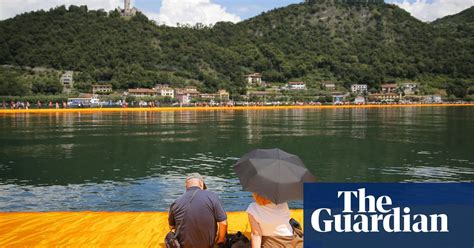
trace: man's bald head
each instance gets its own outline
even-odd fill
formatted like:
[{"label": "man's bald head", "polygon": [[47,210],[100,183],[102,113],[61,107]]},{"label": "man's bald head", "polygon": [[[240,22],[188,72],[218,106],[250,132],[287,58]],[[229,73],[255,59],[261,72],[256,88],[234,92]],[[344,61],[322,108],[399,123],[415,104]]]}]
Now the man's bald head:
[{"label": "man's bald head", "polygon": [[189,173],[187,177],[185,183],[186,188],[194,187],[198,187],[204,190],[208,189],[207,188],[207,187],[202,176],[198,173]]},{"label": "man's bald head", "polygon": [[204,187],[204,182],[200,179],[196,178],[193,178],[186,180],[185,184],[186,188],[195,187],[199,187],[201,189],[205,188]]}]

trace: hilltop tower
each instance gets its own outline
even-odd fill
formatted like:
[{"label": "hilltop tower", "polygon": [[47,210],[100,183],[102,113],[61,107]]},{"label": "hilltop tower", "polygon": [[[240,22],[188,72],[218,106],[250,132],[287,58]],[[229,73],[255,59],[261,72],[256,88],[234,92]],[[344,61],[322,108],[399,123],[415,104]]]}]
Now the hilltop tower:
[{"label": "hilltop tower", "polygon": [[124,0],[124,9],[122,11],[121,15],[124,16],[135,16],[137,11],[137,9],[135,7],[131,8],[131,0]]},{"label": "hilltop tower", "polygon": [[130,0],[124,0],[124,12],[126,13],[130,11]]}]

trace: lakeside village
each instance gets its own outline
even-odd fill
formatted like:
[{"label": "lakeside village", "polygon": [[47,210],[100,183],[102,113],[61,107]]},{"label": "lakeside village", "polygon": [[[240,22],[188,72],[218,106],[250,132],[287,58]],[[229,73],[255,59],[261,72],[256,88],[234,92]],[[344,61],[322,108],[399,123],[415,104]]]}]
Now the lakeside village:
[{"label": "lakeside village", "polygon": [[[267,83],[263,81],[261,73],[252,73],[244,76],[247,87],[246,95],[231,96],[227,90],[221,89],[214,93],[201,93],[196,86],[186,86],[182,88],[174,88],[167,84],[159,84],[152,88],[132,88],[125,91],[114,91],[112,84],[93,84],[91,93],[79,93],[77,97],[54,101],[50,100],[42,103],[40,99],[35,102],[13,100],[0,103],[3,109],[55,108],[120,107],[124,108],[131,107],[191,106],[274,106],[297,105],[353,105],[376,104],[420,104],[443,103],[443,95],[421,95],[418,83],[404,83],[400,84],[392,83],[382,84],[380,89],[369,89],[367,84],[352,84],[349,90],[333,82],[321,82],[321,89],[310,89],[305,82],[289,82],[285,84]],[[70,93],[74,88],[74,72],[66,71],[61,76],[60,81],[63,86],[64,93]]]}]

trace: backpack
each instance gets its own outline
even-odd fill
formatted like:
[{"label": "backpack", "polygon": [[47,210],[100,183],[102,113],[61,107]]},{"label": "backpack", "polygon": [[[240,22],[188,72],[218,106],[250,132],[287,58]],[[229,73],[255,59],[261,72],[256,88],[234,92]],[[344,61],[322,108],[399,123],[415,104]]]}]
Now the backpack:
[{"label": "backpack", "polygon": [[224,244],[219,247],[220,248],[249,248],[251,247],[250,240],[244,235],[239,231],[235,234],[227,234],[226,239]]}]

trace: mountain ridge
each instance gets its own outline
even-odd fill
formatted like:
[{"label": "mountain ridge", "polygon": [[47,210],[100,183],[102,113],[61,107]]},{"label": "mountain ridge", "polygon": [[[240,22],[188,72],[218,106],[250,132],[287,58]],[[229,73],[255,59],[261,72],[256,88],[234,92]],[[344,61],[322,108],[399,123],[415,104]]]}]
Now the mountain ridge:
[{"label": "mountain ridge", "polygon": [[381,83],[391,81],[416,81],[425,84],[428,88],[445,88],[448,82],[454,80],[472,80],[474,74],[472,68],[474,54],[469,40],[446,34],[446,28],[422,22],[394,5],[379,3],[345,3],[337,1],[309,1],[269,11],[236,24],[221,22],[211,26],[177,27],[157,26],[141,13],[129,20],[123,20],[117,11],[108,12],[89,10],[84,6],[63,6],[47,11],[31,12],[0,22],[0,63],[24,66],[45,66],[57,69],[71,69],[79,72],[77,77],[78,89],[87,91],[94,82],[112,83],[117,90],[132,87],[150,87],[158,83],[168,83],[179,87],[188,84],[196,85],[203,91],[211,92],[224,87],[237,95],[246,91],[242,76],[246,73],[261,72],[267,82],[286,82],[290,80],[305,80],[310,87],[317,88],[321,81],[331,80],[347,87],[350,83],[368,83],[370,87],[378,87]]}]

